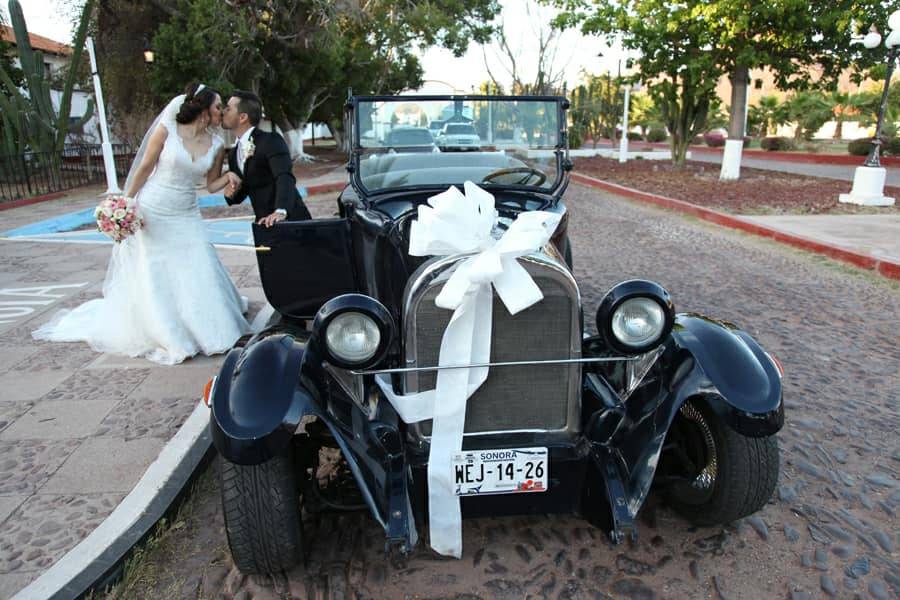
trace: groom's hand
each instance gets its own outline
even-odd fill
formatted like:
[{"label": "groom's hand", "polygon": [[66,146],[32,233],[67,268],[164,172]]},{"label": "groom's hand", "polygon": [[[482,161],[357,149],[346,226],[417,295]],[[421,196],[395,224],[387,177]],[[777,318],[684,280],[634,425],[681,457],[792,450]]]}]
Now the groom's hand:
[{"label": "groom's hand", "polygon": [[266,227],[270,227],[276,223],[285,219],[286,217],[286,213],[277,209],[276,211],[258,221],[258,224]]}]

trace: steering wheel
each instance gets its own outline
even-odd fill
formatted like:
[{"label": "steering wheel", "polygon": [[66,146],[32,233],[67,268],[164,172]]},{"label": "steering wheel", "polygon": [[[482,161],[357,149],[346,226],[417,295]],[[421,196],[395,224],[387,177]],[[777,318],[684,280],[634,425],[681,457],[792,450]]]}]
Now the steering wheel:
[{"label": "steering wheel", "polygon": [[523,174],[525,176],[511,183],[515,185],[526,185],[532,177],[538,177],[537,182],[532,185],[540,186],[546,181],[547,177],[543,172],[530,167],[515,167],[511,168],[500,169],[492,172],[483,177],[482,183],[490,183],[495,178],[511,174]]}]

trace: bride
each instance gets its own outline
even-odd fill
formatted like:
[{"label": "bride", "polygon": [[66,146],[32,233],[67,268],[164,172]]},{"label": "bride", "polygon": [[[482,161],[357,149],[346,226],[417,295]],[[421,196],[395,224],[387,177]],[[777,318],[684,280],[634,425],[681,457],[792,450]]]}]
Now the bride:
[{"label": "bride", "polygon": [[114,246],[103,286],[103,297],[85,303],[71,311],[63,310],[32,334],[35,339],[55,341],[84,341],[97,351],[145,358],[161,364],[176,364],[201,352],[208,355],[227,351],[250,327],[243,315],[247,307],[207,238],[196,199],[195,182],[205,176],[208,191],[217,192],[233,180],[234,174],[221,174],[225,151],[223,139],[209,129],[220,125],[223,105],[218,92],[201,84],[190,84],[185,93],[173,99],[149,129],[126,180],[126,195],[135,198],[144,224],[140,231]]}]

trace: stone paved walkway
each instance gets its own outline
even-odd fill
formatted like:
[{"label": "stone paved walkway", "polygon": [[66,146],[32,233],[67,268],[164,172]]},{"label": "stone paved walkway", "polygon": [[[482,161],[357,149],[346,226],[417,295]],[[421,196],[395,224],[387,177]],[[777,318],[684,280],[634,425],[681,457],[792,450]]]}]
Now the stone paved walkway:
[{"label": "stone paved walkway", "polygon": [[306,515],[303,537],[309,548],[305,564],[276,577],[246,577],[233,566],[225,537],[216,471],[210,474],[182,528],[158,552],[159,562],[142,565],[146,578],[129,592],[137,598],[151,593],[180,598],[390,598],[455,599],[554,598],[580,599],[781,598],[897,598],[900,594],[900,382],[897,325],[900,321],[900,287],[897,283],[769,241],[631,202],[575,184],[567,192],[576,275],[589,324],[603,294],[617,282],[631,278],[653,278],[669,290],[678,311],[696,311],[737,323],[784,363],[786,426],[779,436],[782,475],[774,498],[757,514],[724,527],[692,527],[653,493],[641,512],[637,542],[611,546],[603,533],[576,516],[536,516],[473,519],[464,521],[462,561],[438,557],[422,542],[406,561],[385,556],[383,531],[366,512]]},{"label": "stone paved walkway", "polygon": [[[145,360],[95,353],[86,344],[38,342],[29,334],[61,308],[70,308],[100,295],[111,245],[35,242],[0,239],[0,599],[8,598],[27,585],[94,529],[130,490],[194,408],[209,377],[217,372],[224,355],[194,358],[176,366],[160,366]],[[101,188],[85,188],[69,194],[64,198],[0,212],[0,231],[6,231],[51,217],[95,206]],[[219,249],[219,255],[241,293],[250,299],[249,321],[265,306],[254,254],[250,249]],[[316,216],[331,216],[336,195],[310,199],[309,207]],[[248,203],[243,204],[248,219],[253,216]]]}]

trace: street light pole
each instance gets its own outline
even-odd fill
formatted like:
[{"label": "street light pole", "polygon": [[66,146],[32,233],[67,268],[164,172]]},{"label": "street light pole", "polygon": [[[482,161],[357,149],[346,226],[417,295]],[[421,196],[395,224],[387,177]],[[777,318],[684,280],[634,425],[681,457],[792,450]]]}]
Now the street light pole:
[{"label": "street light pole", "polygon": [[897,46],[890,48],[888,55],[888,63],[884,88],[881,100],[877,121],[875,136],[872,142],[872,148],[864,164],[867,167],[881,167],[880,158],[880,148],[882,144],[881,136],[884,118],[887,106],[890,83],[895,64],[897,54]]},{"label": "street light pole", "polygon": [[[875,136],[872,142],[872,148],[864,164],[855,170],[853,185],[850,193],[838,196],[840,202],[871,206],[892,206],[896,199],[884,196],[884,188],[886,177],[886,169],[881,166],[880,157],[882,128],[886,110],[891,78],[897,57],[897,50],[900,45],[900,10],[896,10],[889,18],[888,24],[890,32],[885,41],[888,51],[888,60],[885,84],[878,115]],[[873,24],[869,32],[862,39],[856,38],[853,43],[861,41],[867,49],[875,49],[881,44],[882,38]]]},{"label": "street light pole", "polygon": [[87,37],[86,44],[89,55],[92,75],[102,139],[101,145],[108,188],[105,194],[120,194],[121,190],[118,185],[114,157],[111,145],[100,80],[98,72],[93,42],[91,37]]}]

